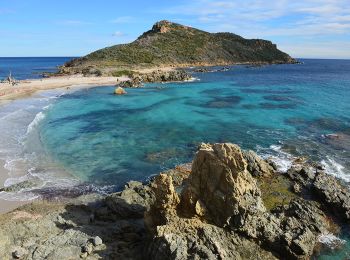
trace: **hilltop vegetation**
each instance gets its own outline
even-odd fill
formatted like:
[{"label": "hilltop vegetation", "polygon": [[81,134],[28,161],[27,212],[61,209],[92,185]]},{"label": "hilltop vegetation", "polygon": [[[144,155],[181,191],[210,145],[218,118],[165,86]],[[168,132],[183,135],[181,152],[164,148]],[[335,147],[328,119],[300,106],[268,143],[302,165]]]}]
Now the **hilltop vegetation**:
[{"label": "hilltop vegetation", "polygon": [[67,63],[61,68],[61,72],[66,73],[73,73],[87,71],[101,70],[105,73],[112,74],[117,72],[115,71],[158,67],[163,66],[182,67],[191,66],[229,65],[239,63],[292,63],[296,61],[285,53],[277,49],[276,45],[269,41],[258,39],[247,40],[242,37],[232,33],[211,33],[167,21],[162,21],[156,23],[150,30],[141,35],[138,39],[131,43],[112,46],[94,52],[84,57],[73,60]]}]

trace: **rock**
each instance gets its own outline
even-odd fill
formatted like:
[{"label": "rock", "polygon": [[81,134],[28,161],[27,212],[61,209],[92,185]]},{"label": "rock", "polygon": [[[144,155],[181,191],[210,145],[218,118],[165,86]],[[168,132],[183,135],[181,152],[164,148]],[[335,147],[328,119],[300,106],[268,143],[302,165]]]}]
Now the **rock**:
[{"label": "rock", "polygon": [[102,239],[98,236],[97,236],[93,238],[92,242],[94,246],[98,246],[103,244],[103,243]]},{"label": "rock", "polygon": [[149,209],[149,206],[153,199],[153,195],[152,195],[150,187],[142,185],[142,183],[138,182],[131,182],[126,185],[124,190],[120,192],[109,195],[105,199],[108,209],[113,212],[114,217],[121,218],[142,218],[146,210]]},{"label": "rock", "polygon": [[259,157],[256,153],[250,150],[243,153],[244,157],[248,164],[247,166],[247,170],[255,177],[264,177],[271,176],[274,172],[275,171],[273,167],[267,162]]},{"label": "rock", "polygon": [[24,259],[28,253],[29,252],[25,249],[21,247],[17,248],[12,254],[13,258],[18,259]]},{"label": "rock", "polygon": [[91,243],[88,243],[82,247],[82,251],[83,253],[87,253],[89,255],[92,253],[93,249],[93,247]]},{"label": "rock", "polygon": [[287,172],[287,176],[292,180],[298,183],[303,186],[310,186],[312,183],[314,181],[316,172],[314,168],[313,169],[310,165],[304,164],[300,165],[293,165]]},{"label": "rock", "polygon": [[114,92],[114,94],[119,95],[123,95],[128,93],[121,87],[117,87]]},{"label": "rock", "polygon": [[119,87],[124,88],[138,88],[143,86],[143,81],[142,77],[138,76],[132,76],[131,79],[124,81],[118,84]]},{"label": "rock", "polygon": [[296,193],[300,193],[301,192],[301,188],[300,184],[296,183],[294,183],[293,187],[293,191]]},{"label": "rock", "polygon": [[315,193],[319,200],[328,206],[335,213],[339,215],[343,218],[348,221],[350,220],[350,191],[340,184],[338,180],[334,177],[325,173],[321,171],[318,172],[313,185],[312,189]]},{"label": "rock", "polygon": [[254,210],[265,211],[260,195],[260,191],[255,180],[247,170],[247,163],[244,158],[241,150],[237,145],[229,144],[214,144],[211,150],[207,147],[199,150],[193,162],[192,171],[187,184],[182,193],[182,206],[187,213],[191,214],[195,214],[196,203],[200,200],[201,205],[204,205],[213,220],[218,226],[222,227],[230,224],[240,212]]},{"label": "rock", "polygon": [[145,213],[145,223],[150,232],[154,232],[158,226],[166,224],[171,217],[176,217],[176,209],[179,203],[179,197],[175,190],[171,176],[166,174],[161,174],[156,177],[152,183],[152,190],[154,194],[155,200],[153,204],[151,205],[150,210]]}]

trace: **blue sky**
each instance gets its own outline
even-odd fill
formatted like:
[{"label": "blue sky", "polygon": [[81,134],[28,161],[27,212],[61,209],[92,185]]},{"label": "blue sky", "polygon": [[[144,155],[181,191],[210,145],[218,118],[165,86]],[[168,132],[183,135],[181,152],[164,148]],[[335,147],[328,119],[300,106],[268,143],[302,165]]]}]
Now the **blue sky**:
[{"label": "blue sky", "polygon": [[88,0],[62,0],[58,1],[28,0],[0,0],[0,56],[80,56],[100,48],[116,44],[130,42],[134,40],[143,32],[147,30],[157,21],[165,19],[213,32],[226,31],[233,32],[247,38],[261,38],[270,40],[277,44],[279,48],[295,57],[322,58],[350,58],[350,0],[281,0],[277,1],[261,0],[221,0],[217,1],[211,0],[150,0],[146,1]]}]

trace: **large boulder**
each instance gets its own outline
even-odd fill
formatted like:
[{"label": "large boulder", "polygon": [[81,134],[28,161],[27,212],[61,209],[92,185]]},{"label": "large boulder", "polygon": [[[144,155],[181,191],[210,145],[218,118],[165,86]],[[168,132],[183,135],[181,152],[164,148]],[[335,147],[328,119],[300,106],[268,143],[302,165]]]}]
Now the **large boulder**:
[{"label": "large boulder", "polygon": [[205,214],[216,224],[222,227],[231,224],[235,217],[246,211],[259,211],[264,212],[265,208],[260,197],[261,193],[256,181],[247,170],[247,163],[244,158],[241,150],[237,145],[225,143],[223,144],[214,144],[211,149],[205,148],[199,150],[193,163],[192,172],[189,178],[187,185],[182,193],[182,205],[186,213],[201,215]]}]

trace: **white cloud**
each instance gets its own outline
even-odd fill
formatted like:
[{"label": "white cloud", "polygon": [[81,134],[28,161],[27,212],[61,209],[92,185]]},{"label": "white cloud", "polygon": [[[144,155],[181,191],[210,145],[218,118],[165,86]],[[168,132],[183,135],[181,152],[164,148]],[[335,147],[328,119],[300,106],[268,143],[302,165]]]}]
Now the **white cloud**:
[{"label": "white cloud", "polygon": [[[236,33],[248,38],[265,38],[272,39],[281,46],[280,42],[289,42],[288,49],[290,53],[297,53],[298,55],[307,54],[313,50],[315,54],[324,56],[332,54],[337,57],[346,56],[350,56],[349,48],[350,36],[350,4],[349,0],[303,0],[305,1],[291,0],[268,1],[264,0],[247,0],[243,1],[233,0],[192,0],[186,4],[173,6],[161,12],[175,16],[180,15],[189,19],[188,23],[213,32],[228,31]],[[338,41],[336,45],[337,50],[331,51],[327,51],[327,49],[334,49],[333,45],[336,38]],[[305,42],[305,48],[309,51],[301,52],[303,44]],[[291,51],[295,45],[291,43],[297,43],[296,47],[296,52]],[[323,42],[321,47],[319,44],[320,40]]]},{"label": "white cloud", "polygon": [[113,33],[112,36],[117,37],[122,37],[126,36],[126,34],[120,31],[117,31]]}]

